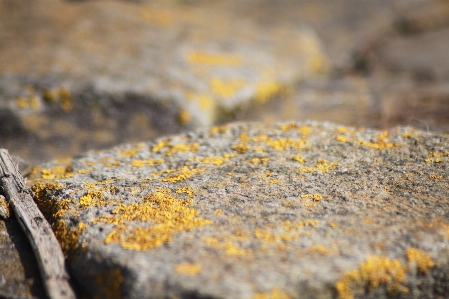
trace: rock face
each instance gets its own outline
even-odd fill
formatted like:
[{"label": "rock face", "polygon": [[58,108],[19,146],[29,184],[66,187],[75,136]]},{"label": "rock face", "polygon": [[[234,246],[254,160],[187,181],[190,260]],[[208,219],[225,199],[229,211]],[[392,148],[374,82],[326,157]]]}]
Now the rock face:
[{"label": "rock face", "polygon": [[448,293],[449,241],[449,145],[449,136],[400,127],[387,131],[375,131],[315,122],[293,122],[266,126],[256,123],[240,123],[161,138],[150,142],[122,145],[106,151],[87,152],[67,164],[49,163],[33,170],[33,189],[37,203],[50,221],[67,256],[71,273],[89,297],[120,298],[287,298],[441,298]]},{"label": "rock face", "polygon": [[[40,158],[55,158],[56,149],[77,154],[83,149],[109,146],[131,139],[137,140],[180,131],[183,126],[193,127],[210,126],[226,115],[254,100],[265,101],[287,85],[326,69],[327,61],[317,37],[311,29],[281,25],[259,26],[250,18],[232,16],[232,9],[224,10],[213,4],[183,5],[179,3],[133,3],[121,1],[99,2],[95,1],[77,2],[53,0],[51,2],[3,1],[0,5],[1,28],[0,75],[0,116],[5,128],[4,140],[23,144],[14,134],[21,133],[23,139],[43,147]],[[18,155],[30,156],[24,151]],[[13,143],[10,148],[20,147]]]}]

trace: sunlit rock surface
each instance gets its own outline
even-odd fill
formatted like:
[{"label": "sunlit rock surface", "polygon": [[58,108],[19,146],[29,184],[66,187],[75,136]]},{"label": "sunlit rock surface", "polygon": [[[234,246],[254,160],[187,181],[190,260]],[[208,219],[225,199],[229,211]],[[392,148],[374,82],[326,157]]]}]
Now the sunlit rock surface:
[{"label": "sunlit rock surface", "polygon": [[434,298],[440,298],[448,292],[449,170],[449,136],[430,133],[405,127],[384,131],[361,129],[317,122],[290,122],[267,126],[256,123],[240,123],[161,138],[153,141],[123,145],[104,151],[88,152],[66,163],[49,163],[34,169],[31,178],[36,201],[51,223],[65,253],[72,275],[88,295],[110,298],[273,298]]}]

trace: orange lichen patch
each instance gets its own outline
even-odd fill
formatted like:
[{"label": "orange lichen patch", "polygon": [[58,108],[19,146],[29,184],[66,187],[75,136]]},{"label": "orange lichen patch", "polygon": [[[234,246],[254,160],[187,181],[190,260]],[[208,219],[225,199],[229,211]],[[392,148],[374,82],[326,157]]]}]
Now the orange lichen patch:
[{"label": "orange lichen patch", "polygon": [[321,171],[322,173],[326,173],[334,169],[340,165],[338,163],[330,162],[326,160],[322,159],[321,159],[319,160],[318,160],[315,166],[316,167],[306,167],[304,166],[300,167],[300,171],[303,172],[307,173]]},{"label": "orange lichen patch", "polygon": [[12,214],[13,216],[13,211],[11,206],[4,196],[0,196],[0,217],[9,218]]},{"label": "orange lichen patch", "polygon": [[269,292],[265,292],[257,293],[253,296],[252,295],[252,299],[288,299],[292,298],[289,294],[284,292],[281,290],[277,288],[275,288]]},{"label": "orange lichen patch", "polygon": [[319,194],[303,194],[299,196],[304,199],[312,199],[314,201],[321,201],[323,198],[323,196]]},{"label": "orange lichen patch", "polygon": [[163,163],[165,161],[161,159],[149,159],[147,160],[133,160],[131,164],[132,164],[133,167],[141,167],[146,165],[150,166],[154,166],[154,165]]},{"label": "orange lichen patch", "polygon": [[[192,199],[186,200],[177,199],[169,194],[172,192],[169,189],[165,190],[160,190],[153,194],[148,195],[142,203],[126,204],[121,204],[111,212],[115,215],[100,217],[93,223],[102,222],[110,223],[116,225],[115,227],[104,240],[105,244],[114,243],[119,243],[123,248],[131,250],[149,250],[171,241],[174,234],[184,231],[188,231],[194,229],[214,223],[212,221],[204,219],[198,217],[199,213],[197,210],[187,207],[192,203]],[[132,222],[140,223],[145,222],[152,223],[152,227],[140,227],[130,228]]]},{"label": "orange lichen patch", "polygon": [[280,129],[284,131],[291,130],[298,130],[301,134],[305,136],[310,134],[312,133],[312,129],[308,126],[304,125],[300,126],[299,127],[297,123],[288,123],[290,124],[285,124],[280,126]]},{"label": "orange lichen patch", "polygon": [[32,96],[30,97],[18,97],[15,102],[18,107],[22,109],[31,109],[35,110],[39,109],[41,104],[40,99],[38,96]]},{"label": "orange lichen patch", "polygon": [[315,228],[319,223],[319,221],[315,219],[307,219],[309,220],[294,222],[293,223],[290,221],[285,221],[281,222],[281,224],[282,228],[286,231],[295,231],[300,230],[306,227],[310,227]]},{"label": "orange lichen patch", "polygon": [[226,161],[230,160],[228,159],[230,158],[220,157],[208,157],[201,159],[201,162],[206,164],[221,165]]},{"label": "orange lichen patch", "polygon": [[252,164],[266,164],[269,160],[269,158],[253,158],[248,161]]},{"label": "orange lichen patch", "polygon": [[179,194],[184,193],[188,195],[189,197],[189,198],[193,199],[194,195],[194,189],[192,187],[188,186],[184,187],[182,187],[177,189],[176,192],[177,193]]},{"label": "orange lichen patch", "polygon": [[178,120],[179,124],[183,125],[187,125],[191,120],[192,118],[191,114],[187,111],[185,110],[181,110],[178,115]]},{"label": "orange lichen patch", "polygon": [[242,79],[226,80],[227,81],[217,78],[212,78],[210,82],[210,87],[213,92],[218,95],[224,97],[230,97],[234,96],[237,91],[242,88],[246,85],[246,81]]},{"label": "orange lichen patch", "polygon": [[337,127],[337,132],[342,133],[349,133],[350,131],[350,129],[346,127],[339,127],[338,129]]},{"label": "orange lichen patch", "polygon": [[331,222],[330,224],[329,222],[329,226],[332,228],[336,228],[340,225],[339,224],[335,222]]},{"label": "orange lichen patch", "polygon": [[409,266],[413,266],[413,264],[418,268],[419,272],[423,274],[427,274],[430,268],[434,267],[435,265],[431,258],[423,251],[416,248],[409,248],[406,253],[407,261],[408,259]]},{"label": "orange lichen patch", "polygon": [[258,84],[257,83],[255,98],[258,102],[263,103],[265,102],[276,95],[282,92],[283,86],[276,82],[272,82],[268,81],[266,82],[262,82]]},{"label": "orange lichen patch", "polygon": [[52,226],[54,232],[56,237],[57,238],[64,253],[66,255],[70,254],[78,245],[79,236],[86,227],[80,226],[79,225],[76,229],[70,230],[66,224],[64,220],[57,220]]},{"label": "orange lichen patch", "polygon": [[177,170],[173,173],[168,175],[164,178],[161,180],[164,182],[176,182],[187,179],[193,176],[194,174],[202,172],[206,170],[206,168],[202,168],[192,169],[186,166],[184,166],[184,167]]},{"label": "orange lichen patch", "polygon": [[195,276],[201,273],[202,269],[201,265],[193,263],[183,263],[176,265],[175,270],[176,273],[189,276]]},{"label": "orange lichen patch", "polygon": [[90,172],[93,170],[91,169],[79,169],[81,170],[77,170],[77,173],[81,174],[85,174]]},{"label": "orange lichen patch", "polygon": [[344,275],[335,285],[339,299],[353,299],[355,294],[359,293],[364,294],[367,289],[368,293],[383,284],[387,286],[388,291],[390,294],[399,293],[408,293],[408,288],[403,284],[407,270],[402,265],[398,259],[392,260],[387,257],[373,255],[367,259],[360,265],[358,269],[347,271]]},{"label": "orange lichen patch", "polygon": [[254,137],[253,136],[252,141],[257,142],[264,142],[270,139],[267,135],[262,135],[258,136]]},{"label": "orange lichen patch", "polygon": [[328,255],[333,253],[334,251],[327,248],[323,245],[316,245],[309,247],[307,250],[307,252],[313,254]]},{"label": "orange lichen patch", "polygon": [[251,138],[246,134],[242,133],[239,135],[239,139],[243,142],[249,142]]},{"label": "orange lichen patch", "polygon": [[246,144],[242,143],[238,143],[238,144],[233,146],[233,149],[237,151],[237,152],[241,154],[246,152],[246,151],[250,149],[250,146]]},{"label": "orange lichen patch", "polygon": [[225,125],[226,126],[215,126],[210,129],[209,133],[212,135],[219,133],[224,133],[229,130],[230,127]]},{"label": "orange lichen patch", "polygon": [[443,179],[443,176],[441,175],[431,174],[430,177],[430,179],[434,180],[438,180]]},{"label": "orange lichen patch", "polygon": [[270,139],[266,141],[266,144],[274,149],[281,150],[285,150],[288,148],[297,149],[301,149],[308,148],[308,142],[304,140],[296,140],[289,138],[285,139]]},{"label": "orange lichen patch", "polygon": [[114,201],[110,200],[111,201],[106,201],[102,189],[96,189],[92,190],[88,190],[86,194],[86,195],[80,197],[79,201],[80,205],[84,207],[89,206],[103,206],[114,203]]},{"label": "orange lichen patch", "polygon": [[242,59],[238,56],[234,54],[213,53],[197,52],[193,52],[187,55],[186,59],[189,63],[196,64],[217,65],[236,66],[242,64]]},{"label": "orange lichen patch", "polygon": [[32,186],[33,198],[36,203],[47,219],[52,219],[52,216],[58,211],[59,207],[56,203],[55,198],[51,196],[51,194],[62,189],[63,185],[59,183],[50,183],[38,182]]},{"label": "orange lichen patch", "polygon": [[124,150],[120,151],[118,155],[121,156],[125,156],[131,158],[138,153],[140,149],[144,147],[144,144],[140,143],[142,144],[139,144],[133,148],[132,149]]},{"label": "orange lichen patch", "polygon": [[113,162],[112,162],[104,164],[105,167],[115,167],[120,166],[120,161],[115,161]]},{"label": "orange lichen patch", "polygon": [[168,156],[170,156],[176,153],[183,152],[191,152],[193,153],[199,150],[199,145],[196,141],[195,143],[187,144],[175,144],[168,148],[165,154]]},{"label": "orange lichen patch", "polygon": [[424,161],[427,163],[441,163],[442,161],[441,159],[435,158],[426,158]]},{"label": "orange lichen patch", "polygon": [[345,143],[350,141],[350,139],[344,136],[340,135],[336,137],[336,140],[341,142],[345,142]]},{"label": "orange lichen patch", "polygon": [[65,167],[61,166],[57,166],[51,169],[42,169],[41,172],[41,177],[49,180],[63,178],[68,178],[73,177],[73,170],[71,165]]},{"label": "orange lichen patch", "polygon": [[171,141],[169,140],[163,140],[159,141],[152,149],[152,152],[158,152],[164,148],[170,145]]},{"label": "orange lichen patch", "polygon": [[293,160],[294,160],[300,163],[305,163],[305,159],[299,154],[297,156],[296,154],[293,158]]},{"label": "orange lichen patch", "polygon": [[214,215],[222,215],[223,214],[223,210],[219,209],[218,209],[214,211]]},{"label": "orange lichen patch", "polygon": [[358,144],[379,150],[382,150],[386,148],[391,148],[396,147],[401,145],[390,142],[385,139],[389,137],[389,134],[387,130],[376,135],[374,138],[378,140],[374,142],[370,142],[358,140],[357,142]]},{"label": "orange lichen patch", "polygon": [[97,274],[95,278],[96,282],[101,286],[102,298],[115,299],[124,298],[121,290],[121,286],[124,280],[122,273],[120,268],[115,268],[104,273]]},{"label": "orange lichen patch", "polygon": [[237,245],[232,241],[238,241],[231,238],[230,238],[224,241],[220,241],[216,238],[212,237],[205,237],[204,239],[203,237],[203,242],[209,246],[219,249],[224,250],[225,254],[228,256],[238,257],[251,256],[252,252],[249,250],[243,248],[238,245]]},{"label": "orange lichen patch", "polygon": [[268,229],[256,228],[254,232],[254,236],[259,239],[260,239],[266,242],[272,243],[289,242],[297,239],[301,237],[302,236],[296,233],[292,234],[287,232],[274,233],[270,230]]},{"label": "orange lichen patch", "polygon": [[282,180],[276,179],[265,179],[265,181],[269,184],[282,184],[283,182]]}]

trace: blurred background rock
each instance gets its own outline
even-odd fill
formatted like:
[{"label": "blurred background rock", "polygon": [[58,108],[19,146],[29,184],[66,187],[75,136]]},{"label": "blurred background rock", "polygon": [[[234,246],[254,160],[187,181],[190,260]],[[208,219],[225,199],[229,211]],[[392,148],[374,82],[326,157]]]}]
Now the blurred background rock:
[{"label": "blurred background rock", "polygon": [[294,0],[134,1],[92,0],[78,1],[48,0],[0,0],[0,145],[31,164],[49,159],[70,157],[88,149],[104,148],[123,142],[142,140],[169,133],[236,120],[258,120],[266,122],[290,119],[297,120],[312,119],[338,122],[343,124],[384,129],[397,125],[409,125],[424,129],[449,131],[449,2],[441,0],[375,0]]}]

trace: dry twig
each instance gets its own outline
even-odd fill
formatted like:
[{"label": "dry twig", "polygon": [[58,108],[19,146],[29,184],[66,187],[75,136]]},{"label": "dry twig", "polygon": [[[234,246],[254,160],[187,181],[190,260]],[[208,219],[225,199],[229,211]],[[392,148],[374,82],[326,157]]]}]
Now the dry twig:
[{"label": "dry twig", "polygon": [[76,298],[74,293],[68,282],[69,278],[68,274],[65,269],[64,261],[64,257],[57,240],[50,226],[32,199],[32,194],[30,190],[17,167],[13,162],[7,150],[0,148],[0,185],[5,196],[11,205],[22,228],[30,242],[37,259],[45,289],[50,299],[72,299]]}]

